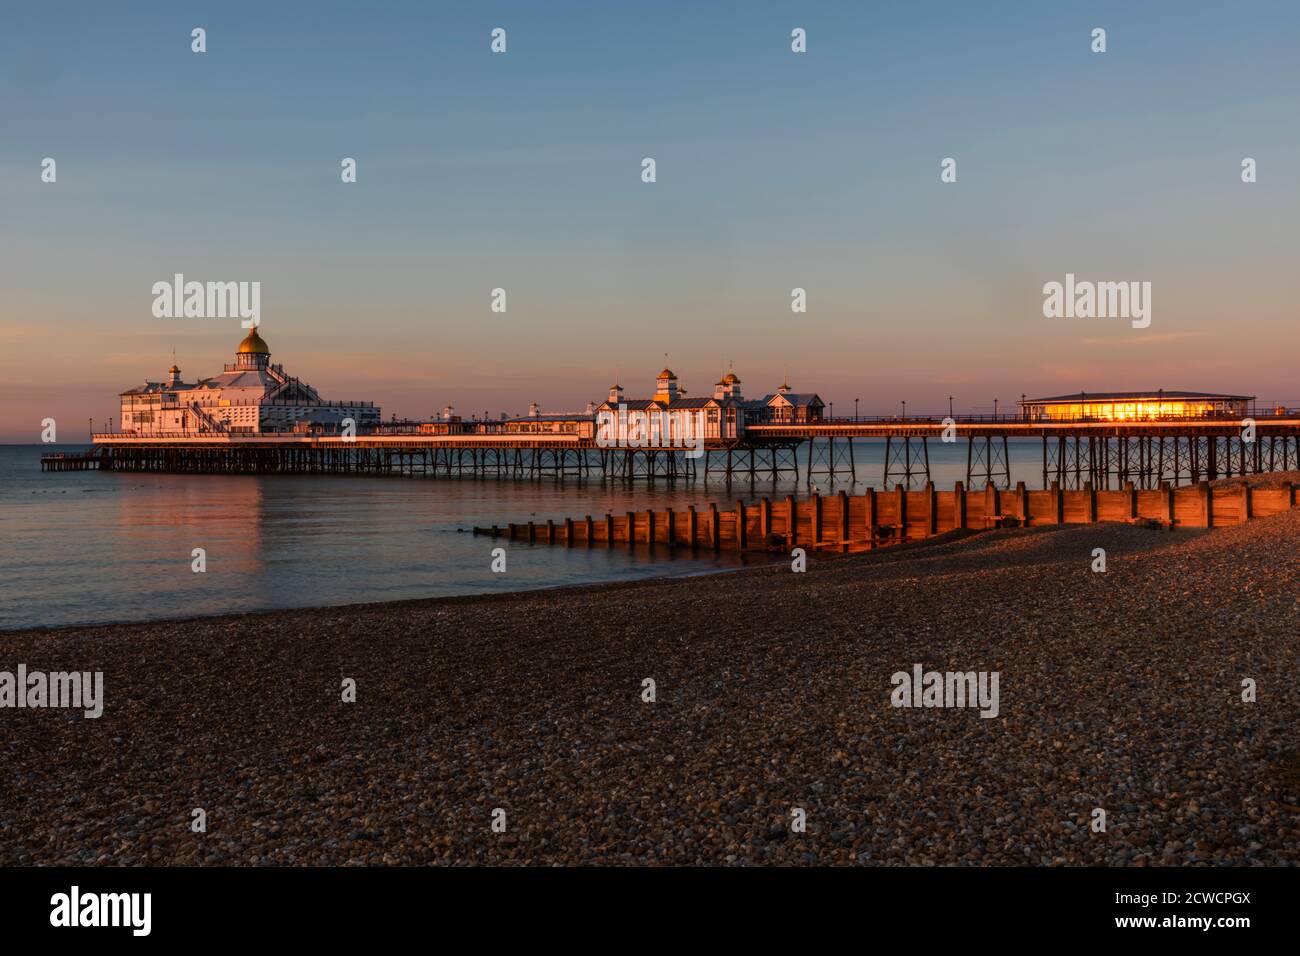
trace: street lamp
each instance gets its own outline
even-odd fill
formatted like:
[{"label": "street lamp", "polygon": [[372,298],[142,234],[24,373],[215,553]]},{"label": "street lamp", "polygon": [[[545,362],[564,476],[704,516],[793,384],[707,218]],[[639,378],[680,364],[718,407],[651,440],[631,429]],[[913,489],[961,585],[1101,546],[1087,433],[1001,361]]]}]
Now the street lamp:
[{"label": "street lamp", "polygon": [[994,400],[994,418],[996,421],[998,414],[998,400],[996,397]]},{"label": "street lamp", "polygon": [[855,422],[859,420],[858,407],[859,399],[855,397],[855,413],[854,418]]},{"label": "street lamp", "polygon": [[949,406],[949,417],[952,418],[953,416],[953,396],[950,395],[948,398]]},{"label": "street lamp", "polygon": [[904,399],[901,403],[902,405],[902,417],[904,421],[906,418],[906,403]]}]

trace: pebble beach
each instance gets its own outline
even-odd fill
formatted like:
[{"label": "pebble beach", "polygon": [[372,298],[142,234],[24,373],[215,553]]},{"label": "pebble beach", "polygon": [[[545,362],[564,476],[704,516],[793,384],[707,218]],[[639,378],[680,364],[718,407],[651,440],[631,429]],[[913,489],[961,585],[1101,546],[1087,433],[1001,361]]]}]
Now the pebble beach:
[{"label": "pebble beach", "polygon": [[[818,864],[823,865],[1272,865],[1300,863],[1300,510],[1228,528],[1169,532],[1116,524],[963,533],[860,555],[812,554],[802,575],[783,564],[684,579],[471,597],[0,634],[0,669],[104,671],[105,708],[98,720],[65,710],[1,710],[0,862],[10,865]],[[914,667],[1000,674],[1000,712],[992,720],[969,708],[893,708],[890,675]],[[1092,571],[1094,548],[1106,549],[1106,571]],[[206,814],[206,833],[191,832],[194,809]],[[356,681],[356,702],[342,701],[343,680]],[[1257,700],[1242,701],[1243,679],[1255,681]],[[791,830],[793,809],[805,813],[805,832]],[[1094,830],[1095,809],[1105,810],[1106,831]]]}]

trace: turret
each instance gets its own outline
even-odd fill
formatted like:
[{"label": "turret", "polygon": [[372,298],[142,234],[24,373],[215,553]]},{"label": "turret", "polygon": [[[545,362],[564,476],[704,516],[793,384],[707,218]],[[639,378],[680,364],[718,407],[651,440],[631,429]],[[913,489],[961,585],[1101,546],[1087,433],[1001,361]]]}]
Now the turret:
[{"label": "turret", "polygon": [[677,376],[669,369],[665,368],[658,375],[656,381],[656,392],[653,398],[656,402],[669,403],[677,399],[679,395]]},{"label": "turret", "polygon": [[253,326],[238,347],[236,354],[236,366],[241,369],[257,369],[266,367],[269,360],[269,348],[258,332],[257,328]]}]

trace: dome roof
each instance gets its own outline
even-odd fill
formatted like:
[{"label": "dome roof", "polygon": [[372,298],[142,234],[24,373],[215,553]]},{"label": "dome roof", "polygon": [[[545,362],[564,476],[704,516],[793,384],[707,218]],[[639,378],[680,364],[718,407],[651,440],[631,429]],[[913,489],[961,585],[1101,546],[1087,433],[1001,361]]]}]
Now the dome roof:
[{"label": "dome roof", "polygon": [[269,348],[263,339],[259,335],[256,327],[253,327],[238,347],[237,354],[270,354]]},{"label": "dome roof", "polygon": [[728,372],[724,379],[724,383],[735,384],[740,384],[741,380],[736,376],[734,372]]},{"label": "dome roof", "polygon": [[669,369],[665,368],[665,369],[661,371],[657,377],[661,379],[666,378],[671,379],[675,379],[678,377]]}]

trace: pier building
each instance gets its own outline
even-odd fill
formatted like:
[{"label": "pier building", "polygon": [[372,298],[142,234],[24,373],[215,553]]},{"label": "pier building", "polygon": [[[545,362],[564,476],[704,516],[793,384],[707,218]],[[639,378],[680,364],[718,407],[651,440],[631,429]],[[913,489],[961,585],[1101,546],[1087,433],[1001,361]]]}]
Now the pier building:
[{"label": "pier building", "polygon": [[1035,399],[1022,399],[1019,404],[1025,420],[1074,421],[1131,421],[1182,418],[1246,417],[1248,407],[1255,397],[1200,392],[1155,390],[1145,391],[1089,393],[1085,392]]},{"label": "pier building", "polygon": [[164,382],[149,382],[120,393],[121,432],[138,436],[159,436],[175,434],[251,435],[272,432],[338,432],[346,419],[352,419],[359,432],[379,424],[380,409],[371,402],[325,401],[311,385],[287,373],[282,365],[270,362],[270,349],[254,327],[237,346],[234,363],[226,364],[220,374],[185,383],[180,368],[173,363]]}]

